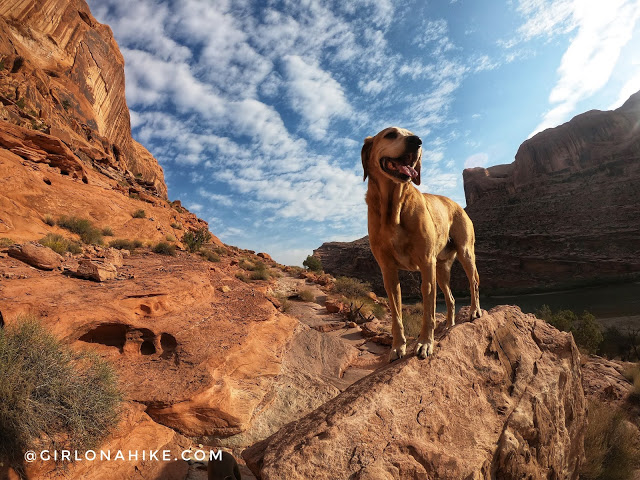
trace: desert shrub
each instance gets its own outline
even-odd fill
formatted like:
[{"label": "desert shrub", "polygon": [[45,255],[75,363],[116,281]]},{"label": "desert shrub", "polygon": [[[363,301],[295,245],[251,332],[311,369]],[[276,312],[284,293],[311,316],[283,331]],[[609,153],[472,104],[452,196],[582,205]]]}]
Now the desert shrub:
[{"label": "desert shrub", "polygon": [[355,278],[346,277],[342,276],[337,278],[334,285],[334,292],[349,298],[356,298],[366,296],[371,290],[370,284]]},{"label": "desert shrub", "polygon": [[102,228],[101,232],[103,236],[113,236],[114,234],[114,233],[111,227],[107,226],[107,227]]},{"label": "desert shrub", "polygon": [[7,247],[12,245],[17,242],[11,239],[6,237],[2,237],[1,239],[0,237],[0,247]]},{"label": "desert shrub", "polygon": [[61,227],[79,235],[83,243],[88,244],[94,244],[101,245],[103,242],[103,236],[101,231],[94,226],[90,220],[71,216],[63,216],[58,219],[57,224]]},{"label": "desert shrub", "polygon": [[175,236],[171,234],[167,234],[165,237],[165,240],[169,242],[175,242],[177,240]]},{"label": "desert shrub", "polygon": [[256,270],[251,272],[250,278],[253,280],[269,280],[270,276],[270,272],[266,269],[262,269],[260,270]]},{"label": "desert shrub", "polygon": [[55,226],[56,223],[54,218],[50,214],[46,214],[43,219],[44,223],[50,226]]},{"label": "desert shrub", "polygon": [[250,281],[249,277],[242,272],[238,271],[235,275],[238,279],[246,283],[247,283]]},{"label": "desert shrub", "polygon": [[167,242],[161,241],[156,244],[152,249],[153,252],[159,254],[164,255],[175,256],[176,252],[176,246]]},{"label": "desert shrub", "polygon": [[303,266],[307,268],[308,270],[319,273],[323,271],[322,266],[320,259],[311,255],[309,255],[303,262]]},{"label": "desert shrub", "polygon": [[202,249],[199,253],[202,257],[211,262],[220,262],[220,258],[217,254],[210,250],[206,249]]},{"label": "desert shrub", "polygon": [[623,373],[624,377],[633,385],[633,389],[631,394],[633,399],[637,400],[640,399],[640,364],[637,363],[626,369]]},{"label": "desert shrub", "polygon": [[280,302],[280,310],[285,313],[289,312],[291,308],[292,304],[287,295],[280,293],[279,293],[275,295],[276,299]]},{"label": "desert shrub", "polygon": [[567,332],[571,332],[577,345],[584,351],[591,354],[596,353],[599,349],[604,339],[601,326],[598,323],[593,315],[586,310],[579,316],[570,310],[563,310],[553,313],[547,305],[543,305],[540,309],[536,311],[536,316],[546,321],[558,329]]},{"label": "desert shrub", "polygon": [[146,214],[145,210],[141,209],[139,209],[132,213],[132,217],[135,218],[146,218]]},{"label": "desert shrub", "polygon": [[78,254],[82,252],[82,248],[78,243],[70,240],[62,236],[63,235],[49,233],[46,236],[39,240],[39,243],[45,246],[50,248],[57,253],[64,256],[64,253],[69,252],[74,254]]},{"label": "desert shrub", "polygon": [[193,253],[197,251],[206,243],[211,239],[211,234],[205,226],[196,230],[191,230],[185,233],[183,237],[182,242],[186,245],[188,250]]},{"label": "desert shrub", "polygon": [[113,368],[95,354],[76,352],[62,344],[33,317],[22,317],[0,331],[0,416],[0,461],[13,467],[22,473],[22,461],[25,450],[55,449],[84,450],[97,446],[117,423],[122,397]]},{"label": "desert shrub", "polygon": [[311,302],[315,301],[315,296],[312,290],[310,289],[303,289],[297,292],[297,294],[300,299],[305,302]]},{"label": "desert shrub", "polygon": [[411,337],[418,337],[422,328],[423,312],[423,306],[421,302],[414,305],[409,305],[403,306],[403,323],[406,336]]},{"label": "desert shrub", "polygon": [[626,480],[632,478],[632,474],[637,465],[638,448],[632,427],[626,422],[624,412],[619,408],[613,408],[609,405],[595,401],[590,401],[588,405],[587,428],[584,441],[585,453],[585,461],[581,467],[580,478],[587,480]]},{"label": "desert shrub", "polygon": [[640,328],[636,327],[627,327],[621,330],[615,327],[609,327],[604,331],[603,340],[598,350],[598,354],[611,358],[619,358],[624,361],[636,361],[640,360]]},{"label": "desert shrub", "polygon": [[109,247],[118,249],[122,250],[123,249],[131,251],[143,247],[143,243],[139,240],[119,239],[115,239],[109,242]]},{"label": "desert shrub", "polygon": [[175,222],[170,224],[173,229],[182,230],[183,227],[181,223]]}]

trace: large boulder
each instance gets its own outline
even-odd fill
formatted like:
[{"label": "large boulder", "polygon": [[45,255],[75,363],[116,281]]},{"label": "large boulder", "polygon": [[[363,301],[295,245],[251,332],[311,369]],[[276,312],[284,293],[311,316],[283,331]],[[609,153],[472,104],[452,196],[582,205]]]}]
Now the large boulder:
[{"label": "large boulder", "polygon": [[10,256],[26,263],[36,268],[43,270],[53,270],[61,265],[62,257],[51,249],[36,242],[29,242],[21,245],[16,245],[9,247],[8,252]]},{"label": "large boulder", "polygon": [[433,356],[423,362],[413,356],[385,367],[354,384],[337,397],[301,419],[289,424],[267,439],[245,450],[243,456],[254,473],[264,480],[277,479],[454,479],[578,478],[578,468],[582,458],[585,423],[585,401],[581,383],[580,356],[571,336],[530,315],[525,315],[516,307],[497,307],[476,321],[455,326],[441,338]]}]

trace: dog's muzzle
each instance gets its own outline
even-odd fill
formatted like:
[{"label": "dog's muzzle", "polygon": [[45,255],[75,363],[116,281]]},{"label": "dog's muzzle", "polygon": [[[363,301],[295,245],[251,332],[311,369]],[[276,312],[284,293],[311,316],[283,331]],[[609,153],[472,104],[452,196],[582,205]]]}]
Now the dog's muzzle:
[{"label": "dog's muzzle", "polygon": [[380,166],[385,172],[401,180],[406,181],[417,177],[418,173],[414,167],[417,162],[418,154],[417,156],[417,151],[415,152],[406,153],[399,157],[394,158],[388,157],[382,157],[380,160]]}]

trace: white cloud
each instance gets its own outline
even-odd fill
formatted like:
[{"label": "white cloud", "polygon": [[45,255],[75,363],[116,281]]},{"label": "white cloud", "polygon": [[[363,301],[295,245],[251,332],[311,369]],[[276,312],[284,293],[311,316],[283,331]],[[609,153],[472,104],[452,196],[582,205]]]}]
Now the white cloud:
[{"label": "white cloud", "polygon": [[640,72],[639,72],[627,81],[621,89],[617,98],[608,108],[610,110],[616,109],[623,105],[628,99],[632,95],[640,90]]},{"label": "white cloud", "polygon": [[[640,2],[633,0],[610,0],[606,2],[599,0],[520,0],[518,10],[526,17],[526,22],[518,29],[525,41],[541,36],[550,38],[556,35],[572,32],[576,32],[562,58],[558,71],[559,78],[549,96],[550,108],[530,136],[549,127],[554,127],[568,120],[580,101],[590,97],[606,85],[619,58],[621,50],[631,39],[635,24],[640,15]],[[504,45],[510,47],[519,42],[513,41]]]},{"label": "white cloud", "polygon": [[193,212],[198,213],[202,212],[203,208],[203,205],[198,203],[190,203],[187,207],[188,210]]},{"label": "white cloud", "polygon": [[464,164],[464,168],[482,167],[486,167],[489,161],[489,157],[487,153],[477,153],[470,156],[465,160]]},{"label": "white cloud", "polygon": [[347,117],[351,112],[351,108],[346,98],[343,88],[331,75],[324,71],[316,64],[307,62],[299,56],[289,55],[283,58],[286,73],[287,85],[290,95],[291,106],[304,118],[308,125],[308,130],[311,136],[317,139],[322,138],[326,133],[332,118],[337,117]]}]

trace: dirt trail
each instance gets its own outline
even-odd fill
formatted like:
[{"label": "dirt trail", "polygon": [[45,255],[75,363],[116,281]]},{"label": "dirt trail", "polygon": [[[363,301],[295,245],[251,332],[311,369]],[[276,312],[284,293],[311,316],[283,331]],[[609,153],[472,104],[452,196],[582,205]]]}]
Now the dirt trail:
[{"label": "dirt trail", "polygon": [[386,364],[388,357],[389,348],[371,341],[363,334],[360,326],[349,328],[346,323],[344,317],[339,314],[330,314],[324,306],[327,296],[316,284],[307,283],[305,279],[282,276],[273,288],[274,292],[286,296],[292,297],[299,291],[307,289],[313,293],[315,299],[312,303],[299,300],[291,300],[291,305],[287,311],[289,315],[296,317],[299,321],[319,331],[339,339],[360,350],[360,355],[343,373],[336,385],[341,391],[353,383]]}]

